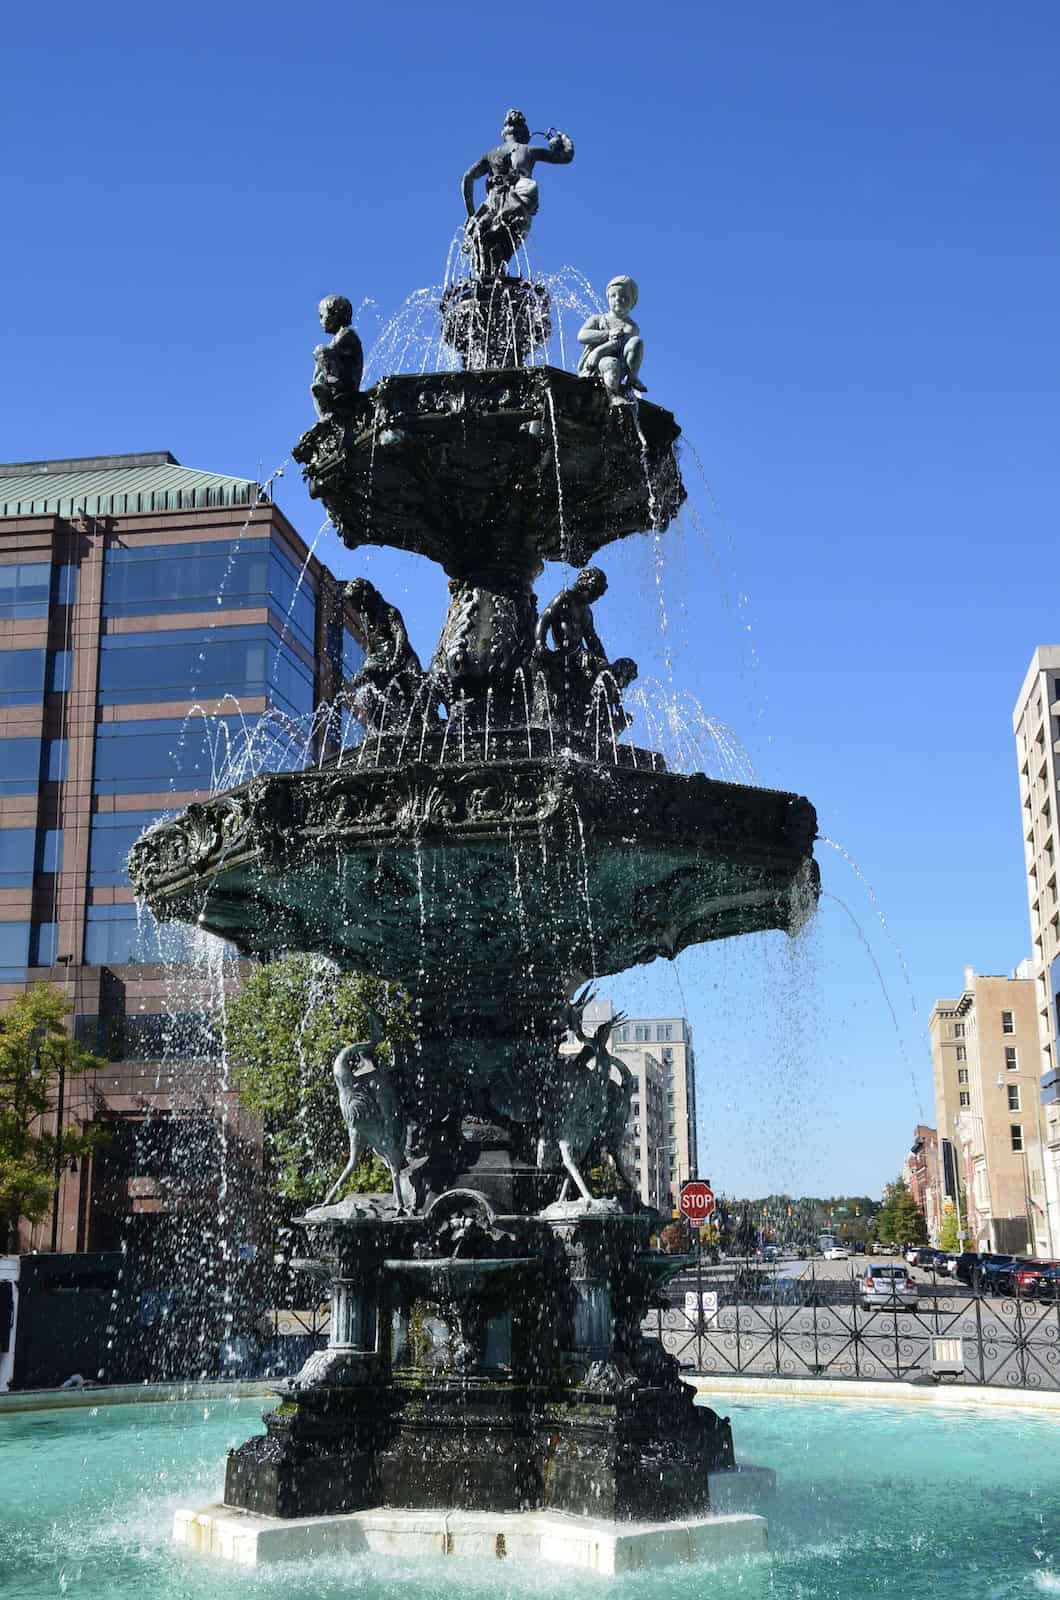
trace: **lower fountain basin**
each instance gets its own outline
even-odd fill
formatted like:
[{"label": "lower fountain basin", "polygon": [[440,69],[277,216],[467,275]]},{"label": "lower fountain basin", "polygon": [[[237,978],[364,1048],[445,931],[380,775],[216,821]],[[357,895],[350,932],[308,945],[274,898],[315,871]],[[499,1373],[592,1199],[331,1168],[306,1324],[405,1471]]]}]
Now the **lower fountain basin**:
[{"label": "lower fountain basin", "polygon": [[[860,1600],[866,1593],[866,1552],[871,1552],[872,1592],[882,1597],[929,1593],[933,1600],[966,1600],[972,1595],[1007,1594],[1046,1597],[1057,1590],[1060,1550],[1047,1512],[1060,1500],[1060,1458],[1055,1447],[1058,1414],[1020,1409],[1020,1391],[993,1391],[1005,1406],[959,1406],[960,1393],[916,1390],[917,1405],[900,1403],[904,1385],[894,1385],[896,1399],[785,1399],[763,1381],[760,1396],[711,1394],[710,1403],[732,1415],[742,1457],[776,1471],[776,1493],[767,1510],[772,1557],[744,1556],[724,1584],[749,1600],[784,1600],[802,1593]],[[132,1585],[160,1600],[229,1600],[244,1584],[226,1561],[172,1549],[168,1541],[176,1506],[205,1508],[219,1497],[224,1449],[254,1426],[263,1400],[229,1398],[108,1405],[106,1392],[74,1394],[66,1409],[26,1410],[0,1415],[5,1463],[4,1516],[0,1521],[0,1569],[14,1573],[19,1595],[51,1597],[76,1573],[77,1600],[108,1600]],[[355,1589],[364,1600],[386,1600],[397,1581],[434,1594],[452,1587],[465,1600],[491,1600],[512,1579],[493,1542],[476,1561],[459,1562],[460,1541],[421,1546],[429,1565],[412,1567],[369,1552],[367,1537],[360,1550],[299,1555],[265,1582],[282,1585],[283,1600],[316,1600]],[[667,1600],[676,1580],[710,1588],[709,1558],[700,1557],[686,1574],[642,1573],[637,1580],[640,1600]],[[531,1577],[541,1600],[571,1596],[571,1573],[542,1566]],[[689,1561],[689,1554],[671,1549],[670,1561]],[[230,1512],[232,1525],[251,1520]],[[249,1594],[259,1584],[246,1573]]]},{"label": "lower fountain basin", "polygon": [[606,766],[563,752],[553,757],[370,769],[335,764],[304,772],[262,775],[149,830],[130,852],[129,874],[157,917],[193,922],[232,942],[243,954],[269,957],[283,950],[318,951],[342,965],[403,983],[429,1006],[433,988],[451,1010],[454,991],[475,994],[477,1008],[505,1009],[517,993],[553,996],[577,979],[615,973],[700,942],[769,929],[795,932],[815,908],[819,882],[812,854],[817,815],[809,801],[795,795],[666,772]]}]

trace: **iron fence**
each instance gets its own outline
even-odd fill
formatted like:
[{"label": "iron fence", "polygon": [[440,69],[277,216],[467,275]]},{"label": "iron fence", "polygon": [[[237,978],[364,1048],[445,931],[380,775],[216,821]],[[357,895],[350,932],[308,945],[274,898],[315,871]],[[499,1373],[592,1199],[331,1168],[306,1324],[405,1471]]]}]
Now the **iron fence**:
[{"label": "iron fence", "polygon": [[686,1370],[706,1376],[738,1376],[940,1382],[1060,1390],[1060,1299],[1030,1300],[1016,1294],[994,1295],[935,1277],[917,1282],[917,1309],[863,1305],[857,1278],[820,1277],[813,1268],[797,1280],[766,1276],[749,1267],[719,1274],[702,1267],[672,1285],[670,1305],[660,1306],[643,1325]]}]

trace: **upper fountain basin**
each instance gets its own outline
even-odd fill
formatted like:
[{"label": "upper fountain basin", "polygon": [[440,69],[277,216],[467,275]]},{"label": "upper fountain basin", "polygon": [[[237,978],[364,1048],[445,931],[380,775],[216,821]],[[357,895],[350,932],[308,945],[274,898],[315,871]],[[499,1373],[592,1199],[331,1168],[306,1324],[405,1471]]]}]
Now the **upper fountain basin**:
[{"label": "upper fountain basin", "polygon": [[601,384],[551,367],[389,376],[361,395],[351,417],[319,421],[293,448],[313,496],[323,501],[338,532],[351,548],[366,544],[394,546],[428,556],[457,580],[508,571],[527,579],[539,572],[545,559],[581,566],[606,544],[640,530],[665,530],[686,496],[672,447],[681,433],[671,413],[647,402],[612,402]]},{"label": "upper fountain basin", "polygon": [[815,811],[799,796],[690,776],[600,765],[564,752],[553,757],[370,769],[337,764],[297,773],[263,775],[149,830],[130,852],[129,873],[157,916],[199,923],[251,955],[269,956],[285,949],[324,953],[345,966],[401,982],[433,1010],[474,994],[476,1008],[514,1014],[520,997],[562,992],[573,979],[615,973],[693,944],[764,929],[795,930],[816,905]]}]

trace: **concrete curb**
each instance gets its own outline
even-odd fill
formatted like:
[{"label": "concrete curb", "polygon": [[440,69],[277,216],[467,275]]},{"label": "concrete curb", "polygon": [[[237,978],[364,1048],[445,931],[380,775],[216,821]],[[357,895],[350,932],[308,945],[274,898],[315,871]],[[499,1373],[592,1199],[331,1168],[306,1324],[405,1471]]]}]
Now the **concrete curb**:
[{"label": "concrete curb", "polygon": [[276,1387],[275,1379],[251,1381],[203,1382],[115,1385],[72,1390],[23,1390],[0,1394],[0,1414],[30,1411],[93,1407],[103,1405],[198,1400],[238,1399],[274,1395]]},{"label": "concrete curb", "polygon": [[684,1380],[705,1398],[716,1397],[719,1401],[726,1397],[764,1401],[782,1399],[874,1400],[931,1407],[952,1407],[973,1406],[988,1409],[1019,1409],[1060,1416],[1060,1390],[1033,1390],[962,1384],[914,1384],[897,1381],[878,1381],[720,1377],[712,1378],[683,1374]]}]

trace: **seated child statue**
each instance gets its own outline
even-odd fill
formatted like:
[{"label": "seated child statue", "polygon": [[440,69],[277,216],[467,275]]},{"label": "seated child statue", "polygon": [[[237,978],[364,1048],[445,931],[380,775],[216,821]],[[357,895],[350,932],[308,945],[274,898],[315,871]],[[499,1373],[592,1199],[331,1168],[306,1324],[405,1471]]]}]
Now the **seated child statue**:
[{"label": "seated child statue", "polygon": [[644,350],[638,325],[628,317],[638,298],[638,287],[630,276],[620,275],[608,282],[606,291],[609,311],[587,318],[576,337],[585,347],[577,370],[581,376],[598,375],[613,400],[623,399],[631,390],[646,392],[646,387],[638,378]]}]

